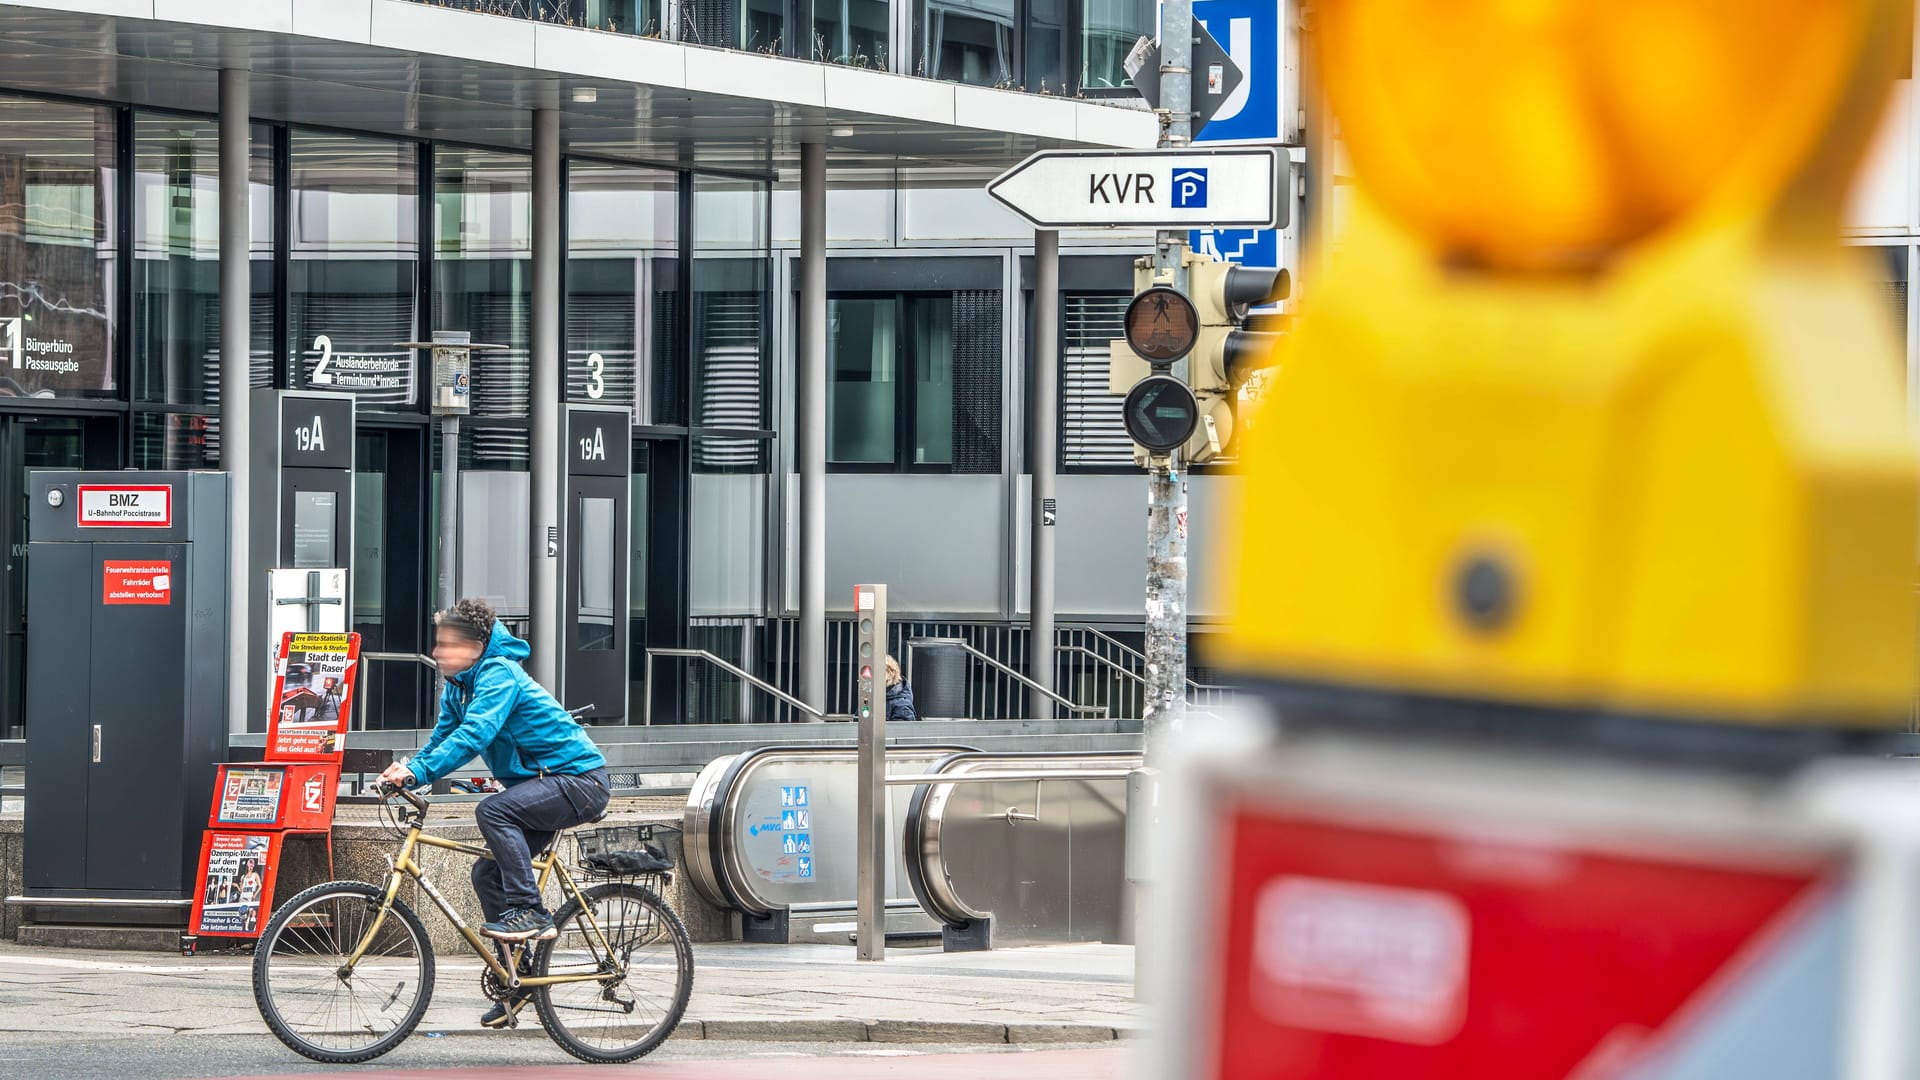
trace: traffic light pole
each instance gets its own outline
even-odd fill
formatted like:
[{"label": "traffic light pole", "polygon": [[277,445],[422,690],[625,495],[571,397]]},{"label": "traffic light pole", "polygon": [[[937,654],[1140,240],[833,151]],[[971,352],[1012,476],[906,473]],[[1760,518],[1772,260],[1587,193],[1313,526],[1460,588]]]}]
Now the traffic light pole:
[{"label": "traffic light pole", "polygon": [[[1149,468],[1148,549],[1145,606],[1146,699],[1143,717],[1146,763],[1153,769],[1163,760],[1163,743],[1184,723],[1187,656],[1187,491],[1179,449],[1162,459],[1154,459]],[[1191,142],[1191,62],[1193,31],[1191,0],[1166,0],[1162,8],[1160,95],[1162,110],[1161,148],[1183,148]],[[1156,235],[1155,269],[1174,273],[1174,287],[1185,292],[1186,232],[1165,229]],[[1173,374],[1185,380],[1187,360],[1178,361]]]},{"label": "traffic light pole", "polygon": [[[1153,904],[1149,886],[1158,876],[1152,855],[1156,821],[1161,803],[1157,777],[1165,761],[1167,744],[1184,724],[1187,639],[1187,488],[1181,473],[1183,451],[1176,447],[1164,456],[1149,457],[1148,541],[1145,604],[1146,699],[1143,714],[1144,768],[1130,774],[1127,795],[1126,877],[1134,891],[1136,938],[1153,920],[1143,912]],[[1181,148],[1190,143],[1191,60],[1193,31],[1191,0],[1166,0],[1162,8],[1160,94],[1162,128],[1158,147]],[[1171,272],[1174,289],[1186,292],[1184,261],[1187,245],[1185,232],[1164,229],[1156,235],[1154,262],[1156,271]],[[1141,951],[1136,951],[1136,998],[1150,981],[1139,970]],[[1170,373],[1185,382],[1189,361],[1179,360]]]}]

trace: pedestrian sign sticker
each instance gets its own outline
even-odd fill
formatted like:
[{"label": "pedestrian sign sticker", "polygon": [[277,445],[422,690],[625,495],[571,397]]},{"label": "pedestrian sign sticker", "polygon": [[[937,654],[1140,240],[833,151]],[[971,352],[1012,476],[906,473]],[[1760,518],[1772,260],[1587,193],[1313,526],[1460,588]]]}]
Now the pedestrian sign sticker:
[{"label": "pedestrian sign sticker", "polygon": [[783,778],[778,782],[755,787],[744,810],[745,832],[743,854],[753,873],[763,881],[776,885],[813,885],[817,879],[813,870],[812,786],[807,779]]}]

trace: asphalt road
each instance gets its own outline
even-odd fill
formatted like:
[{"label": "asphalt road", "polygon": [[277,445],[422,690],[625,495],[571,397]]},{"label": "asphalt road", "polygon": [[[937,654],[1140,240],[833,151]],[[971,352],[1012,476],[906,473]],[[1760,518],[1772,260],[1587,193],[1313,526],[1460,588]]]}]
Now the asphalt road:
[{"label": "asphalt road", "polygon": [[994,1077],[998,1080],[1120,1080],[1127,1050],[1110,1042],[1094,1047],[1027,1049],[1009,1046],[886,1045],[865,1043],[772,1043],[729,1041],[674,1040],[632,1066],[593,1066],[574,1061],[536,1029],[527,1032],[416,1035],[386,1057],[361,1066],[324,1065],[299,1057],[269,1035],[142,1035],[116,1039],[12,1033],[0,1035],[0,1078],[7,1080],[196,1080],[203,1078],[272,1077],[317,1073],[352,1074],[400,1080],[417,1076],[532,1079],[576,1068],[583,1076],[642,1077],[658,1080],[779,1077],[783,1080],[864,1080],[868,1077]]}]

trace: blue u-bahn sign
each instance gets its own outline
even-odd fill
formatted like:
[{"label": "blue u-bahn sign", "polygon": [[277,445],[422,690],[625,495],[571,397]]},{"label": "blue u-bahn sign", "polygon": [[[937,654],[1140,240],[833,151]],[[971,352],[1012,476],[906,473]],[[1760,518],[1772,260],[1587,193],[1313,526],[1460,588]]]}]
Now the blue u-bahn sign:
[{"label": "blue u-bahn sign", "polygon": [[[1195,143],[1239,142],[1278,143],[1284,139],[1282,112],[1284,93],[1285,29],[1283,21],[1288,5],[1282,0],[1193,0],[1193,14],[1247,75],[1230,99],[1224,102],[1204,129],[1195,136]],[[1192,231],[1189,244],[1195,249],[1252,267],[1278,267],[1280,256],[1279,236],[1275,230],[1227,229]]]}]

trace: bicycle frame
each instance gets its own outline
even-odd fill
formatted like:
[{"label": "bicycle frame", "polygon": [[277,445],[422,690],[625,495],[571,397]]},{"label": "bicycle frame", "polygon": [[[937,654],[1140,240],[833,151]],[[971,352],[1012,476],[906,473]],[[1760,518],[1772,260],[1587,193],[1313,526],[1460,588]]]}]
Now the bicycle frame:
[{"label": "bicycle frame", "polygon": [[518,977],[517,952],[527,943],[516,943],[510,959],[512,967],[502,964],[490,942],[468,926],[430,880],[413,855],[419,846],[438,848],[480,858],[494,858],[487,847],[437,837],[424,832],[423,823],[415,821],[409,825],[407,838],[397,858],[392,859],[390,876],[378,914],[340,971],[349,975],[375,939],[393,905],[403,879],[410,878],[418,883],[497,979],[509,986],[522,988],[606,979],[611,974],[624,975],[589,906],[554,849],[532,860],[532,867],[538,871],[537,888],[544,890],[551,876],[557,874],[564,894],[572,897],[580,907],[581,917],[604,959],[616,965],[615,973],[600,971],[571,975]]}]

